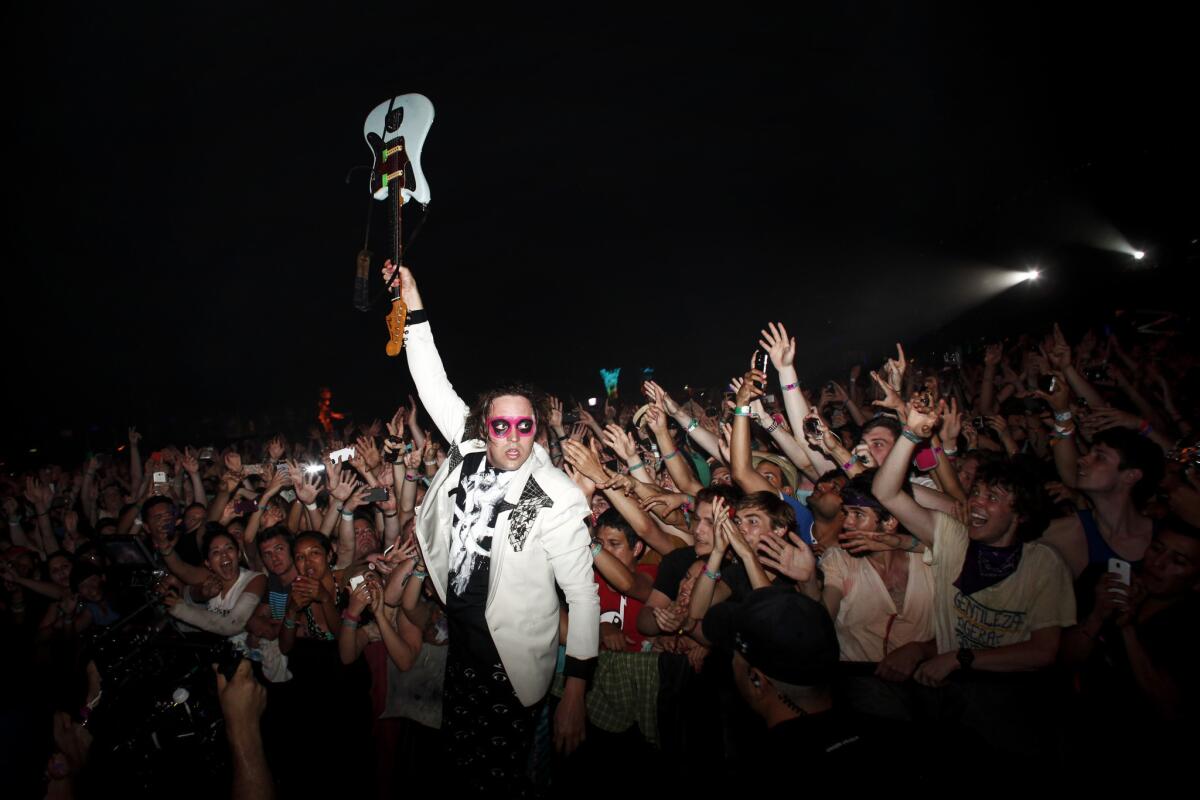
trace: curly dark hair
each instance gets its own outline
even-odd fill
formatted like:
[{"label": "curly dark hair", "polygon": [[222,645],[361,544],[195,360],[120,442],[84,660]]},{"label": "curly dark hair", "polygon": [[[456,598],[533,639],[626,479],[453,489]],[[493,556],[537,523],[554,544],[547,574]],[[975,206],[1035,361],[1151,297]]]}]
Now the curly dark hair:
[{"label": "curly dark hair", "polygon": [[517,396],[527,398],[532,406],[537,430],[541,429],[548,417],[549,411],[547,396],[538,387],[522,382],[516,382],[497,386],[481,394],[474,405],[469,410],[463,439],[487,439],[486,432],[487,415],[493,401],[502,396]]}]

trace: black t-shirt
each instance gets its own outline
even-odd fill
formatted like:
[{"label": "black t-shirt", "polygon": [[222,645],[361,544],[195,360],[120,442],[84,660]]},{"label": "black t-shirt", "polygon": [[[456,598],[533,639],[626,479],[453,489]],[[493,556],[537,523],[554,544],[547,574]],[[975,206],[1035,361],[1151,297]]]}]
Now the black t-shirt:
[{"label": "black t-shirt", "polygon": [[861,717],[835,710],[805,715],[778,724],[767,731],[764,763],[790,763],[799,757],[805,761],[805,788],[813,788],[828,781],[829,786],[844,787],[848,777],[860,771],[864,764],[879,763],[875,760],[879,755],[878,739],[873,733],[873,726]]},{"label": "black t-shirt", "polygon": [[672,551],[662,558],[653,587],[673,601],[677,598],[679,585],[692,565],[700,558],[693,547],[686,547]]},{"label": "black t-shirt", "polygon": [[730,602],[741,602],[753,589],[743,562],[738,562],[724,565],[721,570],[721,579],[731,591]]},{"label": "black t-shirt", "polygon": [[[451,564],[451,571],[447,585],[446,610],[450,647],[454,650],[456,657],[481,667],[491,667],[501,663],[485,617],[490,571],[490,556],[493,538],[489,536],[474,542],[475,548],[465,567],[469,574],[462,589],[457,588],[455,564]],[[454,492],[456,506],[453,524],[455,529],[464,514],[470,483],[475,479],[485,452],[465,455],[458,487]],[[494,530],[497,514],[493,513],[488,522],[488,528]],[[485,466],[485,472],[491,469]]]}]

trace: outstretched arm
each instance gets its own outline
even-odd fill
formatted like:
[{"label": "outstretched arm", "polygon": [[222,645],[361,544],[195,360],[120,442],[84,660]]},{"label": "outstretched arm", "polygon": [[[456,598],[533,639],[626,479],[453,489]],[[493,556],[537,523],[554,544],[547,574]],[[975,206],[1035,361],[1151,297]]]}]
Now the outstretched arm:
[{"label": "outstretched arm", "polygon": [[[463,433],[469,408],[457,394],[447,376],[441,359],[433,340],[430,324],[426,321],[409,323],[406,327],[406,349],[409,368],[422,404],[447,441],[453,443],[459,441]],[[410,313],[425,310],[411,271],[406,267],[400,265],[398,277],[392,278],[396,271],[389,260],[384,267],[384,279],[391,285],[399,279],[402,298]]]}]

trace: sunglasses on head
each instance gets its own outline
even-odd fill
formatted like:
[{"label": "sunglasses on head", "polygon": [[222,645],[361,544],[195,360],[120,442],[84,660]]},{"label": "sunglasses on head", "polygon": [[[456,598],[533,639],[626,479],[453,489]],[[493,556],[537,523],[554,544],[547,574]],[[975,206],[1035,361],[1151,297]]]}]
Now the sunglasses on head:
[{"label": "sunglasses on head", "polygon": [[514,417],[506,416],[496,416],[488,419],[487,424],[490,435],[494,438],[506,438],[514,427],[520,437],[525,438],[533,435],[535,431],[535,421],[533,417],[527,416]]}]

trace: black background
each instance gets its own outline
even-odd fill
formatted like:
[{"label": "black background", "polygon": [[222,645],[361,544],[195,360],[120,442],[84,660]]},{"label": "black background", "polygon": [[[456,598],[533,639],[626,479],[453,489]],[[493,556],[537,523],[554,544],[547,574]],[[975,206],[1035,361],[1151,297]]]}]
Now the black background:
[{"label": "black background", "polygon": [[[923,355],[947,340],[1133,305],[1189,307],[1195,294],[1182,291],[1197,257],[1194,19],[1145,11],[1099,12],[1092,5],[1049,11],[1007,3],[990,8],[849,3],[796,16],[591,9],[586,14],[477,16],[465,7],[413,11],[396,4],[346,11],[246,3],[145,7],[16,5],[6,13],[11,214],[5,302],[10,449],[103,446],[133,423],[162,436],[265,413],[309,416],[320,384],[334,388],[335,406],[367,417],[387,414],[411,387],[403,360],[385,357],[384,300],[368,315],[352,309],[353,268],[368,208],[364,172],[344,183],[348,168],[369,160],[361,132],[366,113],[391,93],[424,92],[437,110],[422,162],[434,197],[410,255],[452,380],[467,395],[500,378],[524,376],[577,398],[603,393],[597,369],[622,365],[625,394],[645,365],[670,384],[717,382],[743,370],[763,322],[779,318],[801,339],[800,373],[813,381],[861,356],[877,359],[900,337]],[[1036,263],[1045,277],[1000,294],[982,287],[988,270],[1022,270]],[[1145,263],[1108,249],[1116,236],[1151,251]],[[373,216],[372,250],[387,251],[385,205]],[[410,203],[409,230],[421,215]]]}]

